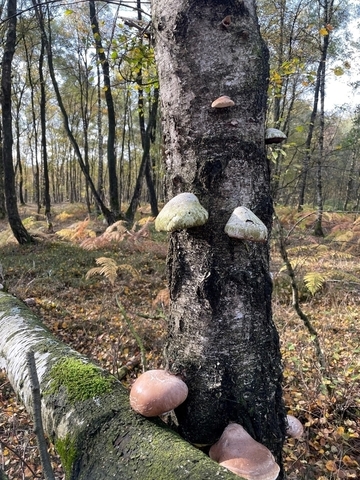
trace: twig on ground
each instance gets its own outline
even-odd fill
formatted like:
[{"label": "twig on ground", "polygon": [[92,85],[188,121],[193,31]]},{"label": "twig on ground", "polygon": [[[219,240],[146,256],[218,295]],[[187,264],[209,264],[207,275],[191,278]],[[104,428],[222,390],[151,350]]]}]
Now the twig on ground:
[{"label": "twig on ground", "polygon": [[51,464],[50,457],[48,452],[46,439],[44,433],[41,412],[41,401],[40,388],[36,368],[35,360],[33,351],[29,350],[26,354],[28,371],[31,383],[33,408],[34,424],[34,430],[37,440],[41,463],[43,468],[43,472],[45,480],[55,480],[54,473]]},{"label": "twig on ground", "polygon": [[[318,333],[312,324],[310,319],[303,311],[300,306],[299,297],[299,291],[294,270],[288,257],[285,242],[283,228],[278,218],[274,216],[278,226],[278,234],[280,254],[285,264],[288,275],[290,279],[292,292],[292,305],[300,319],[303,321],[311,336],[315,346],[315,350],[318,361],[321,367],[322,373],[324,377],[329,378],[328,370],[326,360],[320,344]],[[330,390],[328,383],[326,386],[329,394]]]}]

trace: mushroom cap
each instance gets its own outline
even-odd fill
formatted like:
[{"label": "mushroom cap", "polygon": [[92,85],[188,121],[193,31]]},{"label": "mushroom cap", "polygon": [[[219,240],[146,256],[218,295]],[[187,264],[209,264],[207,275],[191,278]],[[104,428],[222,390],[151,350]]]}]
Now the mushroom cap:
[{"label": "mushroom cap", "polygon": [[194,194],[187,192],[181,193],[171,199],[163,208],[160,212],[155,221],[155,230],[171,232],[177,230],[185,229],[198,226],[205,224],[208,219],[208,213],[200,203],[198,199]]},{"label": "mushroom cap", "polygon": [[287,415],[287,428],[286,432],[288,436],[290,436],[293,438],[298,439],[302,437],[304,430],[304,428],[301,422],[295,417],[291,415]]},{"label": "mushroom cap", "polygon": [[235,105],[234,101],[229,97],[225,95],[224,95],[222,96],[221,96],[212,102],[211,107],[216,108],[224,108],[231,107]]},{"label": "mushroom cap", "polygon": [[150,370],[145,372],[140,376],[136,380],[132,386],[130,393],[130,405],[136,412],[146,417],[153,417],[161,415],[175,408],[186,400],[188,393],[188,387],[180,378],[164,370]]},{"label": "mushroom cap", "polygon": [[256,242],[265,242],[267,238],[268,234],[267,228],[261,220],[249,209],[246,207],[242,206],[236,208],[225,226],[224,230],[229,237],[244,240],[248,240]]},{"label": "mushroom cap", "polygon": [[278,476],[280,469],[269,449],[263,445],[255,441],[245,430],[241,425],[234,423],[227,426],[219,440],[210,448],[209,455],[214,460],[237,475],[249,480],[275,480]]},{"label": "mushroom cap", "polygon": [[265,143],[268,144],[276,143],[280,143],[287,139],[287,137],[283,132],[278,129],[274,128],[267,128],[265,134]]}]

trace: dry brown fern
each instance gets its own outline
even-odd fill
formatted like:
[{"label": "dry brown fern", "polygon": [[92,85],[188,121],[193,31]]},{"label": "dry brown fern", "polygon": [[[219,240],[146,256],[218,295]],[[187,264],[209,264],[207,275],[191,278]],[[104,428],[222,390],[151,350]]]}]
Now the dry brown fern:
[{"label": "dry brown fern", "polygon": [[118,271],[119,270],[129,273],[135,278],[139,278],[138,272],[130,265],[126,264],[122,264],[118,265],[114,259],[107,257],[100,257],[96,259],[97,266],[100,265],[89,270],[86,275],[86,280],[96,275],[102,275],[109,280],[112,285],[114,285],[117,277]]}]

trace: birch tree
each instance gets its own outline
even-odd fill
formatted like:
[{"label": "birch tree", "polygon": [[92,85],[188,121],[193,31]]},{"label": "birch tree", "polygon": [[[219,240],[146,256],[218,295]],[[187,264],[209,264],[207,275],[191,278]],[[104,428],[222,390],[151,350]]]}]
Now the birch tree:
[{"label": "birch tree", "polygon": [[[271,449],[280,465],[285,428],[281,386],[282,376],[278,335],[271,316],[271,283],[267,244],[229,238],[223,230],[235,207],[244,206],[256,214],[270,230],[273,210],[269,189],[269,166],[265,155],[264,132],[268,70],[268,52],[260,36],[254,0],[153,0],[153,21],[156,32],[156,57],[159,75],[165,146],[166,184],[168,199],[184,191],[195,194],[209,214],[209,219],[203,226],[171,233],[168,257],[168,273],[171,301],[168,341],[166,351],[168,366],[172,372],[182,374],[189,388],[188,400],[176,410],[181,435],[194,444],[209,445],[215,442],[229,422],[238,422],[258,441]],[[236,105],[223,109],[212,108],[212,101],[223,95],[230,97]]]}]

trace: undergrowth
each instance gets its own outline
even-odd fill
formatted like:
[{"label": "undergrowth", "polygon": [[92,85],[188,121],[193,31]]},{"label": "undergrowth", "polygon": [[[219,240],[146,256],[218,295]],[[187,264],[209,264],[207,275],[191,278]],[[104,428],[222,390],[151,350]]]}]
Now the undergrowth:
[{"label": "undergrowth", "polygon": [[[277,212],[286,234],[286,248],[298,282],[301,306],[317,331],[329,373],[325,379],[315,353],[312,338],[292,307],[291,286],[277,247],[277,231],[273,230],[271,248],[271,270],[274,285],[273,314],[280,335],[284,369],[284,396],[287,412],[299,418],[305,426],[305,434],[301,440],[288,439],[284,447],[284,462],[288,480],[327,480],[360,478],[360,334],[359,319],[360,267],[358,262],[360,251],[360,231],[356,214],[325,213],[324,218],[325,238],[319,239],[311,234],[315,217],[309,209],[299,213],[287,208],[279,208]],[[5,289],[30,303],[31,307],[54,333],[78,351],[90,357],[111,373],[130,382],[141,372],[141,351],[116,303],[117,297],[142,342],[148,368],[162,367],[162,347],[166,330],[165,315],[169,300],[165,275],[166,235],[155,233],[151,219],[140,220],[130,232],[120,223],[108,231],[101,221],[88,218],[82,206],[68,205],[60,208],[54,219],[55,234],[46,234],[46,224],[27,207],[24,215],[30,229],[37,236],[38,244],[20,247],[12,240],[6,224],[0,224],[0,261]],[[6,380],[1,377],[0,401],[5,405],[0,416],[0,439],[12,440],[23,456],[27,456],[20,425],[15,425],[14,414],[18,408],[19,419],[25,414],[12,398]],[[2,456],[11,465],[17,463],[8,448]],[[31,463],[39,470],[29,441]],[[10,411],[6,405],[14,405]]]}]

